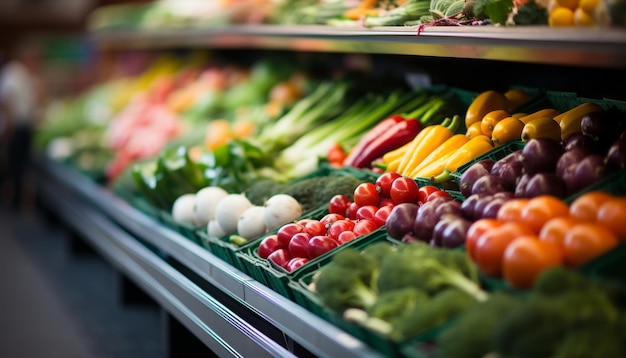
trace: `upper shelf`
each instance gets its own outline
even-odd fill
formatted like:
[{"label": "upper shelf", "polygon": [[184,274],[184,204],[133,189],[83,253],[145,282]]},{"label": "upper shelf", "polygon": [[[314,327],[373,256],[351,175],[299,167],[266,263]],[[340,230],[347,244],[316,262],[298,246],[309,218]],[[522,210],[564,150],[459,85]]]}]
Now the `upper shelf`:
[{"label": "upper shelf", "polygon": [[162,48],[185,47],[239,48],[273,49],[303,51],[390,54],[506,61],[619,69],[626,69],[626,29],[608,28],[551,28],[544,26],[503,27],[489,26],[440,26],[424,27],[418,35],[418,27],[384,27],[367,29],[341,28],[322,26],[240,25],[216,28],[192,29],[98,30],[91,34],[97,45],[103,48]]}]

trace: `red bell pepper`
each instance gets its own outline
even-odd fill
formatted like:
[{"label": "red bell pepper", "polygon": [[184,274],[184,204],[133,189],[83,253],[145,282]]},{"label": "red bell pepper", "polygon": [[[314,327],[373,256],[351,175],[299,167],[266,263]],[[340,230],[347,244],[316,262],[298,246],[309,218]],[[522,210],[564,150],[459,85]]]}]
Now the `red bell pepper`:
[{"label": "red bell pepper", "polygon": [[403,145],[412,140],[423,127],[420,121],[416,119],[406,119],[401,116],[397,115],[386,119],[370,130],[361,140],[354,150],[348,156],[344,162],[344,166],[350,166],[358,168],[372,168],[372,162],[386,153]]}]

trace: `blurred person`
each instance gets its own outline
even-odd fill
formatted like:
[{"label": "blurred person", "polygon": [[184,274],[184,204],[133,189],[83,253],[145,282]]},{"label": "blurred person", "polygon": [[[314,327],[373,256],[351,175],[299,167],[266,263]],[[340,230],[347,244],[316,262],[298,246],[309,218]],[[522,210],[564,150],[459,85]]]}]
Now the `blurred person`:
[{"label": "blurred person", "polygon": [[16,210],[20,209],[27,194],[25,190],[25,182],[30,160],[32,137],[41,116],[44,94],[41,78],[42,59],[40,50],[34,45],[27,43],[21,43],[16,45],[9,55],[0,71],[0,105],[3,115],[1,140],[6,154],[6,164],[0,187],[0,198],[3,204],[8,205]]}]

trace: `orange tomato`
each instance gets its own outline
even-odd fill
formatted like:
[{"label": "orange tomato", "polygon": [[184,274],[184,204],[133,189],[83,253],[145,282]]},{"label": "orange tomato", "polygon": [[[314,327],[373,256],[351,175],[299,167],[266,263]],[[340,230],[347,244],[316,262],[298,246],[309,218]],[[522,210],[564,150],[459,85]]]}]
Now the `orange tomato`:
[{"label": "orange tomato", "polygon": [[508,245],[504,253],[503,262],[503,274],[504,278],[509,285],[515,288],[526,289],[532,287],[537,277],[546,269],[557,266],[563,265],[564,259],[564,255],[560,247],[553,243],[539,240],[538,236],[532,235],[518,237],[518,238]]},{"label": "orange tomato", "polygon": [[497,219],[491,218],[481,218],[471,224],[466,233],[465,245],[466,251],[471,259],[475,261],[475,251],[476,243],[479,237],[485,232],[501,225],[503,223]]},{"label": "orange tomato", "polygon": [[530,199],[526,206],[522,209],[521,216],[521,221],[530,227],[534,232],[538,234],[545,223],[549,220],[556,217],[569,216],[569,206],[564,201],[557,197],[549,195],[542,195]]},{"label": "orange tomato", "polygon": [[327,152],[327,160],[332,166],[341,167],[348,154],[347,154],[339,143],[334,143]]},{"label": "orange tomato", "polygon": [[549,220],[545,223],[540,231],[538,236],[540,240],[553,243],[557,245],[562,248],[564,244],[565,236],[573,226],[579,223],[579,221],[572,217],[557,217]]},{"label": "orange tomato", "polygon": [[514,222],[521,221],[521,213],[523,209],[530,200],[531,199],[525,198],[514,198],[507,201],[502,205],[498,211],[496,218],[501,221],[508,222],[512,221]]},{"label": "orange tomato", "polygon": [[626,240],[626,197],[613,197],[602,204],[598,209],[596,217],[596,222],[614,233],[619,238],[622,240]]},{"label": "orange tomato", "polygon": [[570,266],[577,267],[588,262],[617,246],[619,242],[618,237],[610,230],[596,223],[578,223],[568,231],[564,238],[563,245],[565,256],[565,262]]},{"label": "orange tomato", "polygon": [[613,197],[611,194],[601,191],[590,191],[581,195],[570,204],[570,216],[582,221],[591,222],[596,221],[596,216],[600,206],[605,202]]},{"label": "orange tomato", "polygon": [[475,257],[474,261],[482,273],[488,276],[495,277],[501,277],[502,273],[502,262],[504,252],[508,245],[519,237],[527,235],[533,235],[532,231],[522,224],[518,222],[505,222],[497,227],[488,230],[478,237],[474,250]]}]

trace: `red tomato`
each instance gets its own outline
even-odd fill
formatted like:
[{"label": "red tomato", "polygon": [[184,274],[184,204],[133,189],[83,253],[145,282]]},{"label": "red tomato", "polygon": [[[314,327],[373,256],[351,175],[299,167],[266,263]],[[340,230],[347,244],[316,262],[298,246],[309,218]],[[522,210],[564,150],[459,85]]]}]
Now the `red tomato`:
[{"label": "red tomato", "polygon": [[332,224],[333,223],[338,220],[344,220],[345,216],[338,214],[334,213],[330,213],[325,215],[320,219],[320,222],[327,228],[329,228]]},{"label": "red tomato", "polygon": [[357,220],[366,219],[373,220],[376,212],[379,209],[378,206],[372,205],[368,205],[357,208],[356,217]]},{"label": "red tomato", "polygon": [[501,225],[502,222],[492,218],[481,218],[471,224],[466,233],[465,244],[466,251],[471,259],[475,261],[475,251],[476,243],[478,239],[483,233],[496,227]]},{"label": "red tomato", "polygon": [[417,204],[423,204],[427,201],[430,194],[441,191],[440,189],[432,185],[426,185],[419,188],[418,193]]},{"label": "red tomato", "polygon": [[390,198],[390,192],[391,186],[393,181],[402,176],[396,172],[385,172],[379,176],[375,182],[376,185],[380,194],[381,198]]},{"label": "red tomato", "polygon": [[435,200],[434,199],[443,197],[444,198],[450,198],[451,196],[449,193],[443,190],[439,190],[430,194],[427,199],[427,203],[429,201]]},{"label": "red tomato", "polygon": [[352,202],[349,206],[347,210],[346,217],[352,220],[356,220],[356,213],[359,207],[359,206],[356,202]]},{"label": "red tomato", "polygon": [[287,248],[292,237],[296,234],[304,231],[304,226],[298,223],[287,223],[280,227],[277,232],[277,237],[281,247],[283,248]]},{"label": "red tomato", "polygon": [[564,257],[563,252],[558,245],[550,242],[540,240],[536,235],[527,235],[516,238],[516,240],[509,244],[504,252],[503,263],[503,275],[508,284],[516,288],[524,289],[531,288],[534,283],[536,278],[545,270],[551,267],[560,266],[564,263]]},{"label": "red tomato", "polygon": [[297,269],[310,261],[308,258],[302,257],[294,257],[287,263],[286,268],[287,271],[291,272]]},{"label": "red tomato", "polygon": [[392,208],[395,204],[391,198],[385,198],[387,199],[382,199],[378,206],[380,207],[387,206],[392,206]]},{"label": "red tomato", "polygon": [[382,226],[386,224],[386,221],[389,216],[390,212],[393,210],[393,206],[388,205],[386,206],[382,206],[378,209],[374,215],[374,219],[373,220],[378,224],[376,225]]},{"label": "red tomato", "polygon": [[292,257],[304,257],[308,258],[308,250],[309,240],[313,236],[305,232],[301,232],[294,235],[291,239],[288,245],[288,249]]},{"label": "red tomato", "polygon": [[390,192],[390,196],[393,201],[396,205],[403,203],[413,203],[417,200],[419,193],[419,187],[417,183],[413,179],[406,177],[402,176],[394,180],[391,187]]},{"label": "red tomato", "polygon": [[339,214],[345,216],[347,212],[349,206],[352,202],[348,196],[341,194],[337,194],[332,197],[329,202],[328,207],[329,213],[334,213]]},{"label": "red tomato", "polygon": [[327,231],[326,227],[324,225],[321,221],[317,220],[311,220],[304,224],[304,231],[312,236],[321,235],[325,235]]},{"label": "red tomato", "polygon": [[363,219],[357,221],[352,231],[358,236],[360,236],[368,234],[376,230],[376,229],[380,226],[373,221],[374,220]]},{"label": "red tomato", "polygon": [[273,252],[281,248],[282,248],[276,234],[274,234],[266,237],[261,241],[257,250],[259,257],[266,259]]},{"label": "red tomato", "polygon": [[328,236],[336,240],[338,240],[339,235],[344,231],[352,231],[355,226],[355,222],[351,220],[347,219],[343,219],[345,220],[339,220],[335,222],[329,227],[328,232]]},{"label": "red tomato", "polygon": [[366,182],[358,185],[354,192],[354,201],[359,207],[367,205],[373,205],[377,206],[380,202],[380,196],[378,192],[375,184],[370,182]]},{"label": "red tomato", "polygon": [[477,239],[474,251],[475,255],[475,263],[485,275],[493,277],[501,277],[502,273],[502,261],[506,247],[517,238],[526,235],[533,235],[534,233],[531,229],[520,223],[516,222],[506,222],[496,227],[487,230]]},{"label": "red tomato", "polygon": [[345,231],[341,233],[340,233],[338,238],[338,242],[341,244],[344,244],[353,240],[357,237],[357,234],[352,231]]},{"label": "red tomato", "polygon": [[289,261],[290,261],[292,257],[287,249],[281,248],[271,253],[267,258],[268,260],[281,267],[287,269],[287,265]]},{"label": "red tomato", "polygon": [[323,236],[316,236],[312,237],[309,241],[308,255],[311,260],[326,253],[334,249],[339,246],[339,242],[327,235]]}]

